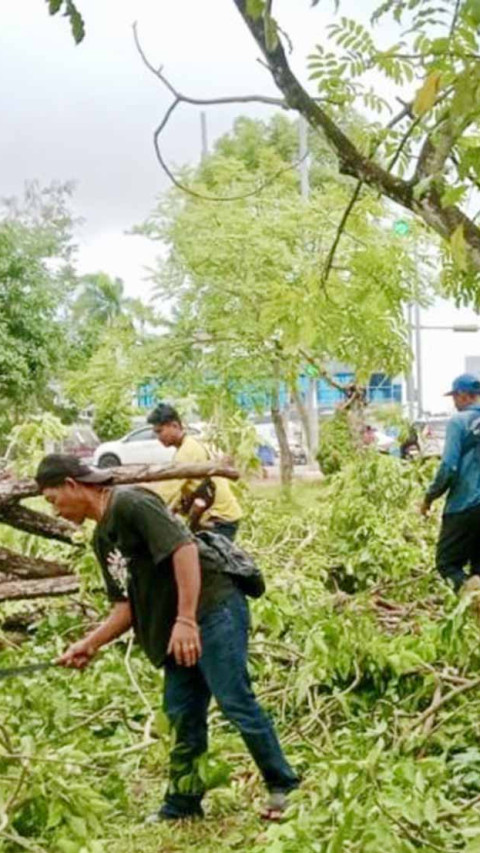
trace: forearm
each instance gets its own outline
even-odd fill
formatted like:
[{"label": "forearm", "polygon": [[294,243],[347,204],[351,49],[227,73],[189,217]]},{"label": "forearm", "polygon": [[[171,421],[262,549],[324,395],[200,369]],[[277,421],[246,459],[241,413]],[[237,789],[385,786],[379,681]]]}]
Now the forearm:
[{"label": "forearm", "polygon": [[453,484],[456,474],[456,472],[442,462],[435,477],[428,489],[425,496],[426,503],[430,504],[445,493]]},{"label": "forearm", "polygon": [[176,550],[173,556],[173,565],[178,597],[178,602],[177,617],[195,621],[201,586],[201,572],[197,546],[193,542],[182,546]]},{"label": "forearm", "polygon": [[116,603],[105,621],[85,637],[85,641],[96,649],[109,643],[127,631],[132,625],[133,620],[130,603],[128,601]]}]

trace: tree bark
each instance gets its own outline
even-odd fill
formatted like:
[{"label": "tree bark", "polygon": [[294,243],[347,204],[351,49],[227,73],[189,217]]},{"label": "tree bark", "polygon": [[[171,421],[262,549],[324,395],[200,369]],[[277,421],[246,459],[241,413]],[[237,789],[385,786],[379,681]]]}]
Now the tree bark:
[{"label": "tree bark", "polygon": [[72,574],[68,565],[43,559],[38,557],[34,558],[21,555],[0,546],[0,574],[11,575],[31,579],[59,577],[68,574]]},{"label": "tree bark", "polygon": [[314,453],[312,447],[312,440],[309,415],[306,407],[301,398],[301,396],[297,386],[293,384],[291,391],[294,402],[299,415],[305,437],[307,449],[308,460],[311,464],[314,460]]},{"label": "tree bark", "polygon": [[19,579],[21,580],[11,580],[4,583],[0,584],[0,601],[31,599],[53,596],[68,595],[76,593],[80,590],[80,580],[75,576],[70,574],[57,577],[31,580]]},{"label": "tree bark", "polygon": [[280,450],[280,473],[282,486],[286,488],[290,488],[292,483],[293,473],[293,461],[291,452],[288,443],[283,416],[280,409],[278,386],[276,386],[273,395],[271,410],[272,419]]},{"label": "tree bark", "polygon": [[[166,466],[150,465],[130,465],[111,469],[112,477],[111,481],[105,485],[110,486],[177,479],[202,479],[206,477],[218,476],[233,480],[239,479],[239,472],[235,469],[223,465],[219,462],[213,461],[207,464],[170,465]],[[18,480],[9,479],[0,481],[0,522],[3,511],[3,505],[13,501],[38,496],[40,493],[35,480],[31,479]]]},{"label": "tree bark", "polygon": [[41,536],[48,539],[52,539],[67,543],[74,545],[73,536],[77,529],[74,525],[60,518],[56,518],[45,513],[40,513],[23,506],[18,502],[3,505],[0,510],[0,522],[8,525],[28,533]]}]

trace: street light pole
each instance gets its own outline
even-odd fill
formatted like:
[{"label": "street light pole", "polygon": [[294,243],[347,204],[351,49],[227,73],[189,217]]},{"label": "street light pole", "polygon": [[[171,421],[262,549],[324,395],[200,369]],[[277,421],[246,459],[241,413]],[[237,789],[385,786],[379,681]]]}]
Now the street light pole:
[{"label": "street light pole", "polygon": [[[411,423],[414,419],[414,381],[412,368],[411,366],[406,377],[406,391],[408,411],[408,418]],[[413,355],[413,307],[410,302],[407,306],[407,329],[408,343],[410,351]]]},{"label": "street light pole", "polygon": [[414,307],[415,329],[416,369],[417,391],[417,410],[419,420],[423,415],[423,383],[422,360],[422,349],[421,330],[420,307],[416,302]]},{"label": "street light pole", "polygon": [[[299,116],[299,164],[301,195],[303,202],[308,202],[310,192],[309,177],[308,150],[308,126],[304,116]],[[307,405],[310,439],[310,452],[314,458],[318,449],[318,441],[319,437],[318,428],[317,378],[308,377]]]}]

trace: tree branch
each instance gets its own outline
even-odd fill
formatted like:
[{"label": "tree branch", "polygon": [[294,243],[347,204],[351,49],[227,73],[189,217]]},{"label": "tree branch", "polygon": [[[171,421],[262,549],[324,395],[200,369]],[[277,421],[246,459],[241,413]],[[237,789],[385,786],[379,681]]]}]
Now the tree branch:
[{"label": "tree branch", "polygon": [[279,41],[273,50],[267,47],[262,20],[252,20],[247,11],[247,0],[233,0],[239,12],[262,52],[277,86],[284,95],[288,106],[302,114],[312,126],[323,130],[327,140],[334,149],[338,157],[341,172],[363,180],[367,184],[380,188],[387,196],[410,208],[412,203],[412,191],[409,183],[392,175],[368,158],[364,156],[346,135],[322,108],[306,91],[290,68],[284,49]]},{"label": "tree branch", "polygon": [[427,187],[421,197],[416,197],[414,190],[418,180],[405,181],[378,165],[369,157],[363,155],[351,140],[308,93],[291,70],[284,49],[279,41],[272,50],[267,46],[262,21],[253,19],[247,12],[247,0],[232,0],[260,49],[279,89],[284,94],[287,105],[304,116],[312,127],[321,129],[337,156],[341,173],[353,176],[379,191],[387,197],[420,216],[424,222],[442,237],[448,240],[459,227],[463,229],[467,259],[475,270],[480,271],[480,230],[458,206],[442,207],[441,192],[434,186]]},{"label": "tree branch", "polygon": [[30,599],[61,595],[68,595],[79,592],[80,588],[80,579],[73,575],[65,575],[54,578],[32,580],[11,580],[4,583],[0,583],[0,601]]},{"label": "tree branch", "polygon": [[[111,469],[112,479],[108,485],[140,484],[144,482],[151,482],[176,479],[202,479],[206,477],[222,477],[232,480],[239,480],[240,474],[236,469],[223,465],[219,462],[212,461],[211,463],[160,466],[156,465],[130,465]],[[36,496],[40,494],[37,484],[32,478],[31,479],[17,480],[0,481],[0,522],[4,506],[19,500]]]},{"label": "tree branch", "polygon": [[322,283],[324,287],[328,280],[339,243],[350,215],[359,197],[363,183],[360,179],[357,183],[351,198],[344,212],[340,222],[332,245],[328,254],[322,278]]},{"label": "tree branch", "polygon": [[71,574],[71,569],[65,564],[38,558],[27,557],[13,552],[6,548],[0,547],[0,574],[13,575],[27,579],[39,579],[63,576],[67,574]]},{"label": "tree branch", "polygon": [[73,536],[77,528],[72,524],[60,518],[53,517],[44,513],[34,511],[17,503],[12,503],[2,507],[0,511],[0,523],[4,523],[17,529],[36,535],[40,535],[48,539],[53,539],[74,545]]}]

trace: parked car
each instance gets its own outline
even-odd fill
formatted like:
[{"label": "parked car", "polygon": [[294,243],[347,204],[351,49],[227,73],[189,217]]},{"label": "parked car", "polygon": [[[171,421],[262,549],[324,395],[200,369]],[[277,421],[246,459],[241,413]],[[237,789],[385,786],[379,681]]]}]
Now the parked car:
[{"label": "parked car", "polygon": [[175,448],[171,447],[167,448],[159,441],[150,425],[146,425],[132,431],[121,439],[102,443],[96,450],[93,459],[93,464],[101,468],[132,464],[155,464],[164,465],[170,463],[175,453]]},{"label": "parked car", "polygon": [[88,463],[92,462],[100,441],[90,424],[86,423],[76,423],[70,426],[67,435],[62,441],[56,442],[46,442],[45,452],[67,453],[65,454],[74,455]]}]

